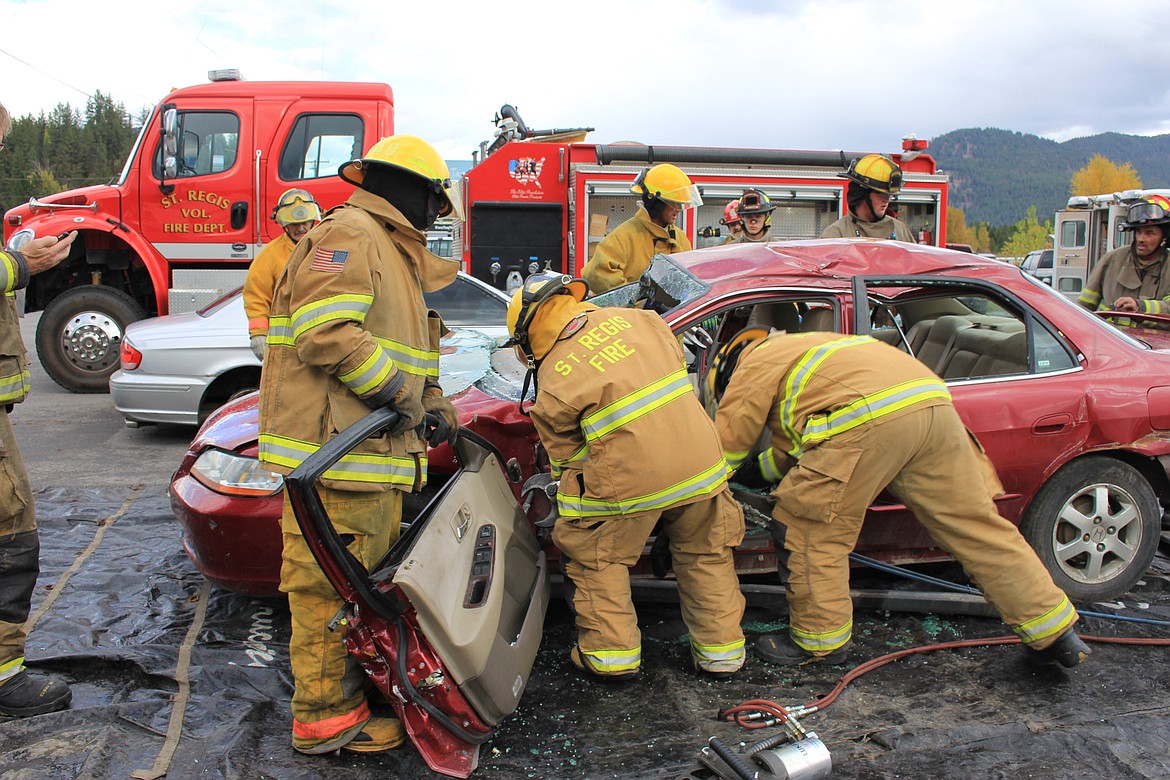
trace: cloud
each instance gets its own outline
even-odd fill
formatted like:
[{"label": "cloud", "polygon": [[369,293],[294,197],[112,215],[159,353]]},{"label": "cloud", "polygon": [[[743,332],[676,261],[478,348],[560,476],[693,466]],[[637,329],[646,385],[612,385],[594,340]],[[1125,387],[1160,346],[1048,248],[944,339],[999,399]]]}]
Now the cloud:
[{"label": "cloud", "polygon": [[514,104],[532,128],[594,126],[596,143],[630,140],[659,144],[894,151],[907,132],[924,139],[961,127],[993,127],[1063,138],[1106,131],[1148,134],[1170,131],[1170,91],[1162,80],[1143,78],[1170,22],[1170,4],[1143,5],[1140,24],[1103,3],[1084,0],[894,4],[839,0],[773,3],[739,0],[678,0],[666,5],[638,0],[597,0],[585,5],[516,0],[498,8],[467,0],[408,4],[354,0],[342,6],[296,0],[281,2],[208,0],[187,7],[132,0],[112,5],[74,0],[0,1],[6,34],[0,52],[5,78],[0,99],[15,116],[48,110],[61,101],[80,107],[95,89],[111,95],[133,114],[161,99],[170,88],[203,82],[209,69],[237,66],[249,80],[352,80],[388,82],[396,93],[396,127],[429,139],[450,159],[463,159],[493,134],[492,116],[504,102]]}]

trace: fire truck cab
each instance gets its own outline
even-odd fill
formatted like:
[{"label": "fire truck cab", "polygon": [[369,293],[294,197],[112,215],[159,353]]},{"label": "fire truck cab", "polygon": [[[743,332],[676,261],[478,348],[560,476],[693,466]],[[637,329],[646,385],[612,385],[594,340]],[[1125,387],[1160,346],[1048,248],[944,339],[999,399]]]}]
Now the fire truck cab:
[{"label": "fire truck cab", "polygon": [[33,278],[25,294],[25,311],[44,310],[37,328],[36,346],[42,365],[55,381],[74,392],[104,392],[117,365],[124,326],[142,317],[196,310],[242,283],[248,266],[261,246],[279,235],[281,228],[271,219],[273,206],[284,191],[294,187],[309,191],[324,210],[340,204],[353,189],[336,175],[340,165],[361,155],[379,139],[394,132],[393,90],[386,84],[327,82],[247,82],[235,70],[209,72],[210,83],[177,89],[153,108],[119,176],[111,184],[66,191],[8,210],[3,221],[6,246],[17,249],[32,238],[75,230],[80,233],[66,262]]},{"label": "fire truck cab", "polygon": [[[496,121],[500,129],[492,146],[480,145],[482,158],[463,177],[468,219],[461,232],[465,271],[501,289],[515,289],[528,274],[545,269],[578,276],[601,239],[638,211],[639,199],[629,188],[644,167],[666,162],[680,166],[699,187],[704,204],[679,216],[679,225],[696,249],[725,240],[719,221],[726,205],[751,187],[764,191],[775,205],[769,236],[775,240],[815,238],[848,210],[844,195],[848,181],[841,176],[858,152],[596,144],[582,142],[590,128],[528,132],[511,107],[505,105]],[[922,243],[944,246],[948,182],[925,150],[928,142],[908,136],[900,154],[891,155],[903,168],[904,186],[896,201],[897,217],[908,224]]]}]

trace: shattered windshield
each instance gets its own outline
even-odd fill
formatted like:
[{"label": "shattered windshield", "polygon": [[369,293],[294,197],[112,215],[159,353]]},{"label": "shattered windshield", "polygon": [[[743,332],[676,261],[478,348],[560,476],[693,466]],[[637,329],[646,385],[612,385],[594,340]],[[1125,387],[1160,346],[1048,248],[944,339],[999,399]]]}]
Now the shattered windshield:
[{"label": "shattered windshield", "polygon": [[654,308],[663,313],[699,297],[707,291],[709,287],[679,265],[667,255],[659,254],[654,257],[649,268],[638,281],[629,283],[593,297],[589,301],[602,307],[631,307],[647,300],[654,300]]}]

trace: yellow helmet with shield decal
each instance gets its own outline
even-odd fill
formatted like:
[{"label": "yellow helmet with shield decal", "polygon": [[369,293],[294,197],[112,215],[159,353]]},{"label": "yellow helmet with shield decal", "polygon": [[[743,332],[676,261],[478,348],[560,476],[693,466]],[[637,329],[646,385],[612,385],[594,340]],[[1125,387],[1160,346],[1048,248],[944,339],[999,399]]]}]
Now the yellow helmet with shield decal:
[{"label": "yellow helmet with shield decal", "polygon": [[320,221],[321,217],[321,210],[311,194],[303,189],[294,188],[286,191],[282,194],[273,210],[272,218],[282,228],[295,224]]},{"label": "yellow helmet with shield decal", "polygon": [[882,155],[876,154],[869,154],[851,161],[847,171],[839,175],[852,181],[868,189],[889,195],[896,195],[901,189],[903,181],[902,169],[894,161]]}]

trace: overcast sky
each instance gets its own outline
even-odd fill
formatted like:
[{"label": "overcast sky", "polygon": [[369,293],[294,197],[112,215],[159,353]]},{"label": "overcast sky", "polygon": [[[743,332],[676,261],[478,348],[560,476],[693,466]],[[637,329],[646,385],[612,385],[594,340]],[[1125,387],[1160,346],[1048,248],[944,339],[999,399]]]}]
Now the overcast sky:
[{"label": "overcast sky", "polygon": [[387,82],[395,90],[397,131],[421,135],[450,159],[464,159],[493,133],[492,117],[503,103],[512,103],[532,129],[593,126],[593,142],[635,141],[649,144],[894,151],[908,132],[924,139],[964,127],[995,127],[1062,140],[1107,131],[1150,135],[1170,132],[1170,2],[1118,3],[1077,0],[863,2],[856,0],[591,0],[587,2],[460,0],[430,2],[203,0],[187,3],[129,0],[0,0],[0,100],[15,117],[49,110],[62,101],[81,108],[95,89],[110,95],[132,114],[159,101],[170,88],[205,82],[208,69],[236,67],[250,80],[343,80]]}]

